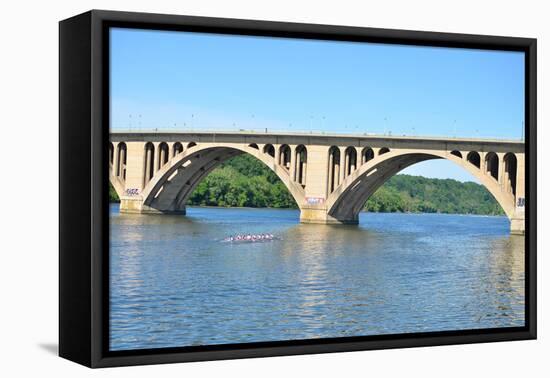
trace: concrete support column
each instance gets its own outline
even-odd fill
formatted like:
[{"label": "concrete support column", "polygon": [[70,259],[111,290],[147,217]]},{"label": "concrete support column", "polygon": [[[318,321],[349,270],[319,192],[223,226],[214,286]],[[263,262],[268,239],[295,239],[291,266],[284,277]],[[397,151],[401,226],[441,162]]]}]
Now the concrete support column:
[{"label": "concrete support column", "polygon": [[123,149],[121,149],[120,152],[120,161],[119,176],[121,179],[125,179],[126,175],[125,171],[126,169],[126,165],[125,161],[127,160],[127,150]]},{"label": "concrete support column", "polygon": [[480,158],[480,169],[483,174],[487,174],[487,169],[486,156],[486,152],[479,152]]},{"label": "concrete support column", "polygon": [[154,143],[155,148],[155,152],[153,155],[153,171],[155,174],[157,170],[158,172],[159,167],[159,163],[160,159],[159,158],[160,154],[160,150],[159,147],[160,143]]},{"label": "concrete support column", "polygon": [[334,162],[334,158],[333,154],[329,151],[329,155],[328,170],[327,174],[328,176],[328,180],[327,193],[330,194],[333,190],[334,187],[333,182],[333,176],[334,166],[333,168]]},{"label": "concrete support column", "polygon": [[305,161],[301,163],[301,178],[302,176],[301,184],[304,185],[306,184],[307,176],[307,156],[305,160]]},{"label": "concrete support column", "polygon": [[280,149],[280,145],[278,145],[274,144],[275,154],[275,163],[278,165],[282,165],[281,162],[281,156]]},{"label": "concrete support column", "polygon": [[516,187],[516,196],[519,197],[525,197],[525,156],[522,152],[521,154],[516,154],[517,162]]},{"label": "concrete support column", "polygon": [[117,163],[116,167],[115,174],[117,177],[120,177],[121,171],[122,160],[122,156],[120,147],[120,143],[117,147],[116,156],[117,154]]},{"label": "concrete support column", "polygon": [[[318,207],[323,206],[328,194],[328,175],[329,157],[328,153],[329,147],[321,145],[307,145],[307,156],[302,165],[302,185],[305,185],[304,190],[305,197],[320,199],[319,203],[311,206]],[[305,203],[303,204],[297,204],[302,208],[308,204]]]},{"label": "concrete support column", "polygon": [[126,174],[126,178],[124,182],[124,192],[121,197],[120,212],[130,212],[141,209],[143,200],[141,195],[144,185],[144,178],[145,174],[144,163],[146,158],[145,153],[145,142],[126,142],[127,151],[126,152],[126,163],[125,168]]},{"label": "concrete support column", "polygon": [[166,153],[164,149],[160,148],[159,149],[159,153],[160,157],[159,162],[159,169],[162,168],[163,165],[165,160],[165,155]]},{"label": "concrete support column", "polygon": [[112,164],[113,171],[113,175],[116,176],[118,175],[118,166],[119,162],[118,155],[118,144],[120,143],[113,143],[113,166]]},{"label": "concrete support column", "polygon": [[292,181],[296,181],[296,164],[297,160],[296,153],[296,146],[294,145],[289,145],[290,151],[290,171],[289,169],[291,179]]},{"label": "concrete support column", "polygon": [[340,183],[340,175],[341,169],[340,171],[340,166],[341,156],[340,159],[336,160],[335,158],[334,163],[334,169],[333,188],[335,189]]},{"label": "concrete support column", "polygon": [[347,152],[347,148],[345,151],[345,161],[344,178],[346,178],[347,177],[350,171],[350,157],[348,153]]},{"label": "concrete support column", "polygon": [[345,159],[345,148],[339,147],[340,151],[340,158],[339,177],[338,184],[339,184],[344,181],[345,177],[346,166]]},{"label": "concrete support column", "polygon": [[505,174],[505,169],[504,154],[502,153],[497,153],[499,167],[498,168],[498,179],[499,185],[501,188],[501,190],[505,191],[506,181]]},{"label": "concrete support column", "polygon": [[503,178],[503,190],[507,193],[511,193],[513,192],[512,187],[512,181],[511,183],[512,178],[509,169],[511,168],[510,167],[506,165],[505,161],[503,161],[503,169],[504,173]]}]

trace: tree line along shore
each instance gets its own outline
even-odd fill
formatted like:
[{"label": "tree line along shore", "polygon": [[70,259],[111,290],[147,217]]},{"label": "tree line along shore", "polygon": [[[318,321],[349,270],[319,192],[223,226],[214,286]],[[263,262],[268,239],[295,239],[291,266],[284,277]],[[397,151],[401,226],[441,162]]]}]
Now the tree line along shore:
[{"label": "tree line along shore", "polygon": [[[374,212],[448,213],[453,214],[504,215],[503,210],[485,187],[473,182],[461,182],[451,179],[435,179],[401,174],[391,178],[366,202],[364,210]],[[201,206],[275,208],[297,208],[296,203],[284,185],[272,171],[252,156],[240,155],[225,162],[213,171],[196,187],[187,204]],[[109,198],[112,203],[120,200],[110,184]]]}]

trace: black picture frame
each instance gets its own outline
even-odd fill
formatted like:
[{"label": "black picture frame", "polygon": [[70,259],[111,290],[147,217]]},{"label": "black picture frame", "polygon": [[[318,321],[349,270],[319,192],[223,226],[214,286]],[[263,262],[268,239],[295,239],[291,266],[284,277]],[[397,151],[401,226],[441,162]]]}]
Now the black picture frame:
[{"label": "black picture frame", "polygon": [[[455,344],[535,339],[537,326],[536,263],[536,39],[352,27],[139,13],[93,10],[60,22],[59,79],[59,187],[59,356],[90,367],[101,367],[257,357]],[[108,28],[115,26],[135,28],[331,40],[519,51],[525,52],[525,128],[526,171],[525,300],[525,327],[454,331],[294,341],[265,342],[216,346],[185,347],[113,352],[108,349],[108,257],[109,249],[107,144],[109,136],[109,111]]]}]

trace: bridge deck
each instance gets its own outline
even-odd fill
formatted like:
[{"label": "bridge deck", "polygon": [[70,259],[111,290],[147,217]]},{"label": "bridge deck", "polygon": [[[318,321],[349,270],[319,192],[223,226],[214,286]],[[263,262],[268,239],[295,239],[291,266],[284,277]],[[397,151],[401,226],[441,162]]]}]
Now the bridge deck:
[{"label": "bridge deck", "polygon": [[264,132],[243,130],[235,131],[222,130],[218,131],[212,130],[191,130],[187,131],[179,130],[158,130],[113,130],[110,134],[111,141],[164,141],[169,142],[182,140],[199,142],[254,143],[266,143],[279,144],[283,143],[313,145],[351,145],[362,146],[385,145],[392,147],[399,147],[408,148],[420,145],[424,148],[443,148],[448,145],[455,146],[470,146],[483,149],[484,146],[490,146],[511,152],[524,152],[524,141],[507,139],[482,138],[444,137],[428,136],[384,135],[364,133],[360,134],[351,134],[300,132],[282,132],[272,131]]}]

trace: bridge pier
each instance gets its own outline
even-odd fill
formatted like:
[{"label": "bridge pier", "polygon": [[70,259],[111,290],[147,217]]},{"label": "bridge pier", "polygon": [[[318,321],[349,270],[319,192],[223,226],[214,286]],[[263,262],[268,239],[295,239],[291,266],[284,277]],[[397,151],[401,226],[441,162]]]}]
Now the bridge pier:
[{"label": "bridge pier", "polygon": [[140,198],[129,198],[121,197],[120,200],[120,204],[119,209],[120,213],[140,213],[142,212],[143,202]]},{"label": "bridge pier", "polygon": [[513,235],[525,235],[525,213],[524,206],[517,206],[513,216],[510,219],[510,233]]},{"label": "bridge pier", "polygon": [[513,235],[525,235],[525,222],[524,218],[512,218],[510,221],[510,234]]},{"label": "bridge pier", "polygon": [[121,200],[119,209],[120,213],[137,214],[163,214],[186,215],[186,206],[181,206],[177,209],[169,208],[165,209],[159,208],[155,208],[148,206],[144,204],[142,199],[134,197],[128,198],[122,197]]},{"label": "bridge pier", "polygon": [[328,214],[327,208],[302,208],[300,214],[300,222],[308,224],[329,224],[352,225],[356,225],[359,224],[358,217],[346,219],[342,219],[336,218]]}]

